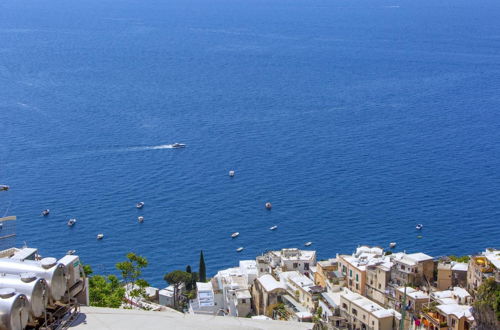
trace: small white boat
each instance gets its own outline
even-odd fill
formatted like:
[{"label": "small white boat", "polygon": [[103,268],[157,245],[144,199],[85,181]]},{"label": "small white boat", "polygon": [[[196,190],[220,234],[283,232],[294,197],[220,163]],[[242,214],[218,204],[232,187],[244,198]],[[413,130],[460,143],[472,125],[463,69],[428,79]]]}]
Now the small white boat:
[{"label": "small white boat", "polygon": [[309,241],[310,242],[307,242],[303,245],[307,246],[311,246],[313,243]]},{"label": "small white boat", "polygon": [[243,251],[244,248],[242,247],[240,247],[236,249],[236,252],[240,252]]},{"label": "small white boat", "polygon": [[142,223],[144,221],[144,217],[143,216],[139,216],[138,218],[138,222]]},{"label": "small white boat", "polygon": [[104,234],[101,233],[97,235],[97,239],[99,240],[103,239],[104,235]]},{"label": "small white boat", "polygon": [[233,232],[235,233],[231,234],[231,237],[234,238],[238,237],[240,233],[238,232]]},{"label": "small white boat", "polygon": [[235,171],[234,170],[230,170],[229,172],[229,176],[232,177],[234,177],[235,173]]},{"label": "small white boat", "polygon": [[66,254],[67,255],[74,255],[76,252],[76,250],[68,250]]},{"label": "small white boat", "polygon": [[266,202],[265,207],[267,208],[265,209],[271,210],[272,208],[272,204],[270,202]]},{"label": "small white boat", "polygon": [[42,216],[48,216],[50,212],[50,210],[48,209],[46,209],[41,212]]},{"label": "small white boat", "polygon": [[72,218],[73,219],[69,219],[67,223],[68,226],[71,227],[78,221],[76,219]]},{"label": "small white boat", "polygon": [[417,224],[416,226],[416,230],[421,230],[423,228],[423,224]]},{"label": "small white boat", "polygon": [[276,225],[273,226],[268,229],[273,230],[275,230],[279,227]]},{"label": "small white boat", "polygon": [[136,208],[140,209],[146,204],[143,202],[139,202],[136,204]]},{"label": "small white boat", "polygon": [[390,248],[395,248],[397,244],[395,243],[397,242],[392,242],[389,244]]},{"label": "small white boat", "polygon": [[186,144],[178,143],[174,143],[173,145],[172,143],[172,148],[182,148],[186,147]]}]

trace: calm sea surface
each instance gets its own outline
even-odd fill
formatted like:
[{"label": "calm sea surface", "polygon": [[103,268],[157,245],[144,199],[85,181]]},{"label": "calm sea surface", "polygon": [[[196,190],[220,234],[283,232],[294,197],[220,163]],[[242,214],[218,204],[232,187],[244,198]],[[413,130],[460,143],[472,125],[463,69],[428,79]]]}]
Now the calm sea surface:
[{"label": "calm sea surface", "polygon": [[[398,242],[397,250],[422,251],[432,255],[472,253],[500,243],[500,1],[306,0],[122,0],[54,1],[2,0],[0,4],[0,183],[11,185],[11,191],[0,193],[0,213],[17,214],[17,244],[38,247],[43,255],[58,256],[75,248],[84,262],[93,265],[96,272],[109,273],[129,250],[146,256],[150,262],[145,277],[159,287],[164,273],[191,264],[196,270],[199,250],[204,249],[209,274],[270,249],[301,246],[311,240],[321,259],[352,251],[359,244],[374,244],[387,247],[390,241]],[[186,149],[169,149],[164,146],[176,142],[187,143]],[[414,226],[419,222],[425,226],[420,240]],[[72,229],[65,225],[72,216],[79,220]],[[39,216],[44,208],[52,209],[49,218]],[[141,211],[134,207],[138,200],[147,203]],[[273,202],[272,212],[263,208],[266,201]],[[233,180],[227,176],[230,169],[237,171]],[[229,237],[235,230],[241,233],[236,240]],[[139,215],[146,217],[143,225],[136,222]],[[97,233],[104,233],[105,240],[96,241]],[[280,226],[274,233],[268,229],[273,224]]]}]

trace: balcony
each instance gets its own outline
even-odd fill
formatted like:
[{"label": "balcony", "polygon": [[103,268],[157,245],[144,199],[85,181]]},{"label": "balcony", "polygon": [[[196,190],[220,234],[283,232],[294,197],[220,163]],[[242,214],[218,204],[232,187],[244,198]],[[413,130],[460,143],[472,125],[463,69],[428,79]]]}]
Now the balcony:
[{"label": "balcony", "polygon": [[423,324],[425,329],[436,330],[448,330],[449,328],[447,324],[447,320],[445,316],[441,315],[437,310],[434,303],[424,305],[421,313],[423,320]]}]

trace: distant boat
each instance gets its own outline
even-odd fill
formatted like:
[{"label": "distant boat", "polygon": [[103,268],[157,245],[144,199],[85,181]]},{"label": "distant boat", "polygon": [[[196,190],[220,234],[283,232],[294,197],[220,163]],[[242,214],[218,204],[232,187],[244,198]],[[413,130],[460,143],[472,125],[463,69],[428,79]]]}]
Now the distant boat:
[{"label": "distant boat", "polygon": [[7,185],[0,185],[0,191],[6,191],[10,189],[11,188]]},{"label": "distant boat", "polygon": [[50,210],[48,209],[46,209],[41,212],[42,216],[48,216],[50,212]]},{"label": "distant boat", "polygon": [[136,204],[136,208],[140,209],[146,204],[143,202],[139,202]]},{"label": "distant boat", "polygon": [[99,240],[103,239],[104,235],[104,234],[101,233],[97,235],[97,239]]},{"label": "distant boat", "polygon": [[66,253],[66,255],[74,255],[76,252],[76,250],[72,249],[74,250],[68,250]]},{"label": "distant boat", "polygon": [[233,232],[235,233],[231,234],[231,237],[234,238],[238,237],[240,233],[238,232]]},{"label": "distant boat", "polygon": [[274,230],[278,228],[278,227],[279,226],[275,225],[269,228],[270,230]]},{"label": "distant boat", "polygon": [[265,209],[271,210],[272,208],[272,204],[270,202],[266,202],[265,207],[267,208]]},{"label": "distant boat", "polygon": [[138,218],[138,222],[142,223],[144,221],[144,217],[143,216],[139,216]]},{"label": "distant boat", "polygon": [[417,224],[416,226],[416,230],[421,230],[423,228],[423,224]]},{"label": "distant boat", "polygon": [[395,248],[396,246],[396,242],[392,242],[389,244],[390,248]]},{"label": "distant boat", "polygon": [[244,248],[242,247],[240,247],[236,249],[236,252],[240,252],[243,251]]},{"label": "distant boat", "polygon": [[307,242],[303,245],[307,246],[311,246],[313,243],[309,241],[310,242]]},{"label": "distant boat", "polygon": [[173,145],[172,143],[172,148],[182,148],[186,147],[186,144],[178,143],[174,143]]},{"label": "distant boat", "polygon": [[71,227],[78,221],[76,219],[72,218],[73,219],[69,219],[67,223],[68,226]]},{"label": "distant boat", "polygon": [[230,177],[234,177],[235,173],[234,169],[233,171],[232,169],[230,172],[229,170],[229,175]]}]

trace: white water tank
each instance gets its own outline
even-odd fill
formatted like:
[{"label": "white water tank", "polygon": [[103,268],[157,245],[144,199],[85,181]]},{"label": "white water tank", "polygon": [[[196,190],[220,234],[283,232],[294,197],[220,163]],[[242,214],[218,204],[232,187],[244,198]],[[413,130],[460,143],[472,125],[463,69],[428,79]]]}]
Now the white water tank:
[{"label": "white water tank", "polygon": [[60,301],[64,295],[67,288],[65,275],[66,269],[64,265],[58,264],[56,258],[45,258],[39,261],[31,261],[27,260],[23,261],[18,261],[5,258],[0,258],[0,273],[15,274],[19,275],[23,273],[34,273],[39,278],[44,279],[47,283],[50,293],[49,297],[51,297],[53,301]]},{"label": "white water tank", "polygon": [[24,294],[16,293],[13,288],[2,288],[0,291],[0,329],[5,330],[21,330],[25,328],[27,324],[29,315],[28,308],[28,302],[27,298]]},{"label": "white water tank", "polygon": [[0,288],[12,288],[17,292],[26,295],[29,305],[28,307],[31,315],[34,318],[38,318],[42,316],[48,302],[48,295],[47,286],[45,280],[37,277],[35,273],[23,273],[19,275],[5,274],[0,274]]}]

